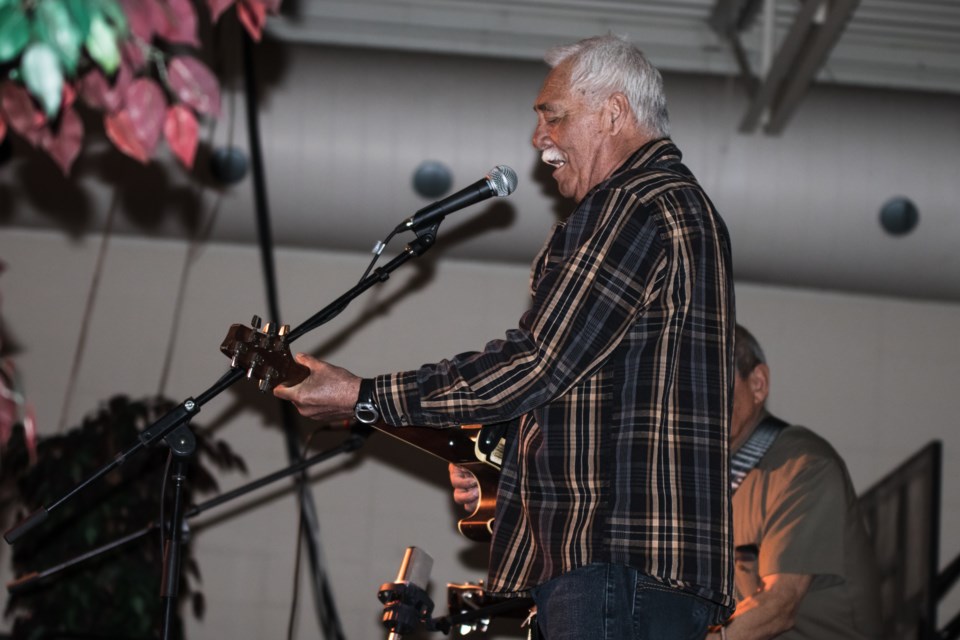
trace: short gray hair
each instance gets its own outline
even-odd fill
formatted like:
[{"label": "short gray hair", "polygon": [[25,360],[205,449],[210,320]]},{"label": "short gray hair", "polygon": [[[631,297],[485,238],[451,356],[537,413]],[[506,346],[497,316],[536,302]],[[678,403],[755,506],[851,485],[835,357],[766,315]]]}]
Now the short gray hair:
[{"label": "short gray hair", "polygon": [[617,91],[626,96],[638,123],[657,135],[665,137],[669,135],[669,121],[661,74],[646,58],[640,50],[621,36],[609,34],[585,39],[572,44],[558,46],[546,51],[545,60],[552,68],[572,58],[571,87],[582,92],[595,102],[605,99]]},{"label": "short gray hair", "polygon": [[766,364],[766,360],[765,355],[757,339],[745,328],[737,323],[735,330],[735,339],[734,343],[735,353],[735,364],[737,372],[741,378],[746,378],[759,364]]}]

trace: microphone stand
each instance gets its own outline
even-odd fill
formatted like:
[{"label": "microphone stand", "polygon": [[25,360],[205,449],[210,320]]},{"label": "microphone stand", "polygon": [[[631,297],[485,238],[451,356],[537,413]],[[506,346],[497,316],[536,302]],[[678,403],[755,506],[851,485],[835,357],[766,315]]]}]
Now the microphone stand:
[{"label": "microphone stand", "polygon": [[163,564],[161,582],[162,616],[162,635],[164,639],[169,638],[175,622],[177,597],[179,593],[179,585],[183,536],[183,489],[189,464],[196,451],[196,439],[186,420],[165,438],[172,456],[173,514],[171,520],[172,525],[169,537],[165,538],[163,552]]},{"label": "microphone stand", "polygon": [[[185,476],[187,461],[194,453],[189,441],[196,441],[188,425],[190,419],[200,411],[201,407],[245,375],[240,368],[232,368],[195,399],[189,398],[160,418],[140,434],[139,441],[116,455],[113,461],[102,467],[54,502],[41,507],[4,533],[4,539],[11,544],[48,519],[51,514],[83,489],[122,464],[129,457],[144,447],[165,440],[173,453],[176,464],[173,476],[175,502],[169,546],[165,551],[162,591],[164,606],[161,634],[162,640],[171,640],[171,622],[175,606],[176,584],[179,572],[183,519],[181,491]],[[412,229],[416,236],[401,253],[382,267],[376,269],[353,287],[287,334],[286,341],[291,342],[311,330],[326,323],[345,309],[352,301],[374,285],[388,280],[393,272],[412,258],[422,256],[435,242],[441,217],[429,226]]]},{"label": "microphone stand", "polygon": [[422,228],[413,228],[416,238],[408,244],[401,253],[382,267],[376,269],[352,288],[321,310],[292,330],[287,335],[287,343],[291,342],[309,331],[330,321],[344,309],[350,302],[375,284],[387,281],[393,272],[412,258],[421,256],[434,245],[440,220],[430,226]]},{"label": "microphone stand", "polygon": [[[373,428],[356,422],[351,428],[351,434],[343,443],[305,459],[205,501],[186,510],[181,518],[189,520],[213,508],[229,502],[282,479],[298,474],[315,465],[343,453],[348,453],[358,450],[373,432]],[[7,590],[10,594],[20,593],[39,586],[58,574],[88,560],[95,558],[112,550],[150,534],[161,526],[160,521],[153,521],[144,528],[74,557],[59,564],[39,572],[32,572],[8,583]]]}]

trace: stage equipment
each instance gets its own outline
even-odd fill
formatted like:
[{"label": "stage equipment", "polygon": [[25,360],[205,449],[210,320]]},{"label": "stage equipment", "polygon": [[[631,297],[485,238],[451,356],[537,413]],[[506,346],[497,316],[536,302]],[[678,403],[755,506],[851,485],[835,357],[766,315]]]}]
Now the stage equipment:
[{"label": "stage equipment", "polygon": [[[186,461],[194,454],[195,438],[189,428],[189,421],[204,405],[243,377],[255,379],[261,391],[268,391],[283,381],[281,369],[268,362],[242,358],[245,352],[241,349],[231,355],[234,365],[214,383],[195,398],[189,397],[143,431],[136,442],[57,500],[38,509],[4,533],[4,539],[11,544],[45,521],[49,515],[87,486],[101,478],[143,448],[165,441],[174,456],[173,491],[173,518],[169,525],[173,537],[164,555],[164,575],[161,595],[165,610],[161,626],[161,639],[169,640],[173,631],[167,621],[172,618],[180,557],[179,546],[183,529],[184,508],[182,502],[182,488],[186,475]],[[388,280],[392,272],[411,259],[420,256],[434,244],[439,225],[448,213],[496,195],[509,195],[516,186],[516,174],[511,168],[500,165],[481,181],[445,199],[423,209],[395,229],[391,236],[399,231],[412,230],[416,236],[400,254],[381,267],[364,275],[357,284],[290,332],[267,325],[262,333],[267,341],[276,340],[275,345],[286,351],[290,342],[339,315],[352,301],[374,285]]]}]

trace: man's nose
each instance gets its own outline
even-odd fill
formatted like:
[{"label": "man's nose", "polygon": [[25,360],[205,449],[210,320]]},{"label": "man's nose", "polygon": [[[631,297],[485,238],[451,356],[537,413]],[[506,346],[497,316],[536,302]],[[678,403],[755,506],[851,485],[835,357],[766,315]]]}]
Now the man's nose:
[{"label": "man's nose", "polygon": [[542,126],[538,123],[535,128],[531,140],[532,146],[541,151],[546,148],[548,138],[545,133]]}]

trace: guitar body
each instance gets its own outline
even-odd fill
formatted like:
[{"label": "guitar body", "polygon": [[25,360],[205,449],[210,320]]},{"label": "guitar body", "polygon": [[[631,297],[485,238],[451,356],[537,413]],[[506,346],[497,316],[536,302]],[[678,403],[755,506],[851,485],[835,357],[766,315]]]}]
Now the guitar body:
[{"label": "guitar body", "polygon": [[459,520],[458,527],[461,534],[475,542],[490,542],[494,518],[496,493],[499,476],[499,468],[494,463],[483,461],[476,450],[476,440],[480,433],[481,425],[462,425],[458,427],[442,428],[411,426],[391,426],[381,422],[373,425],[378,430],[448,462],[456,464],[472,473],[477,481],[480,495],[477,507],[474,512]]}]

